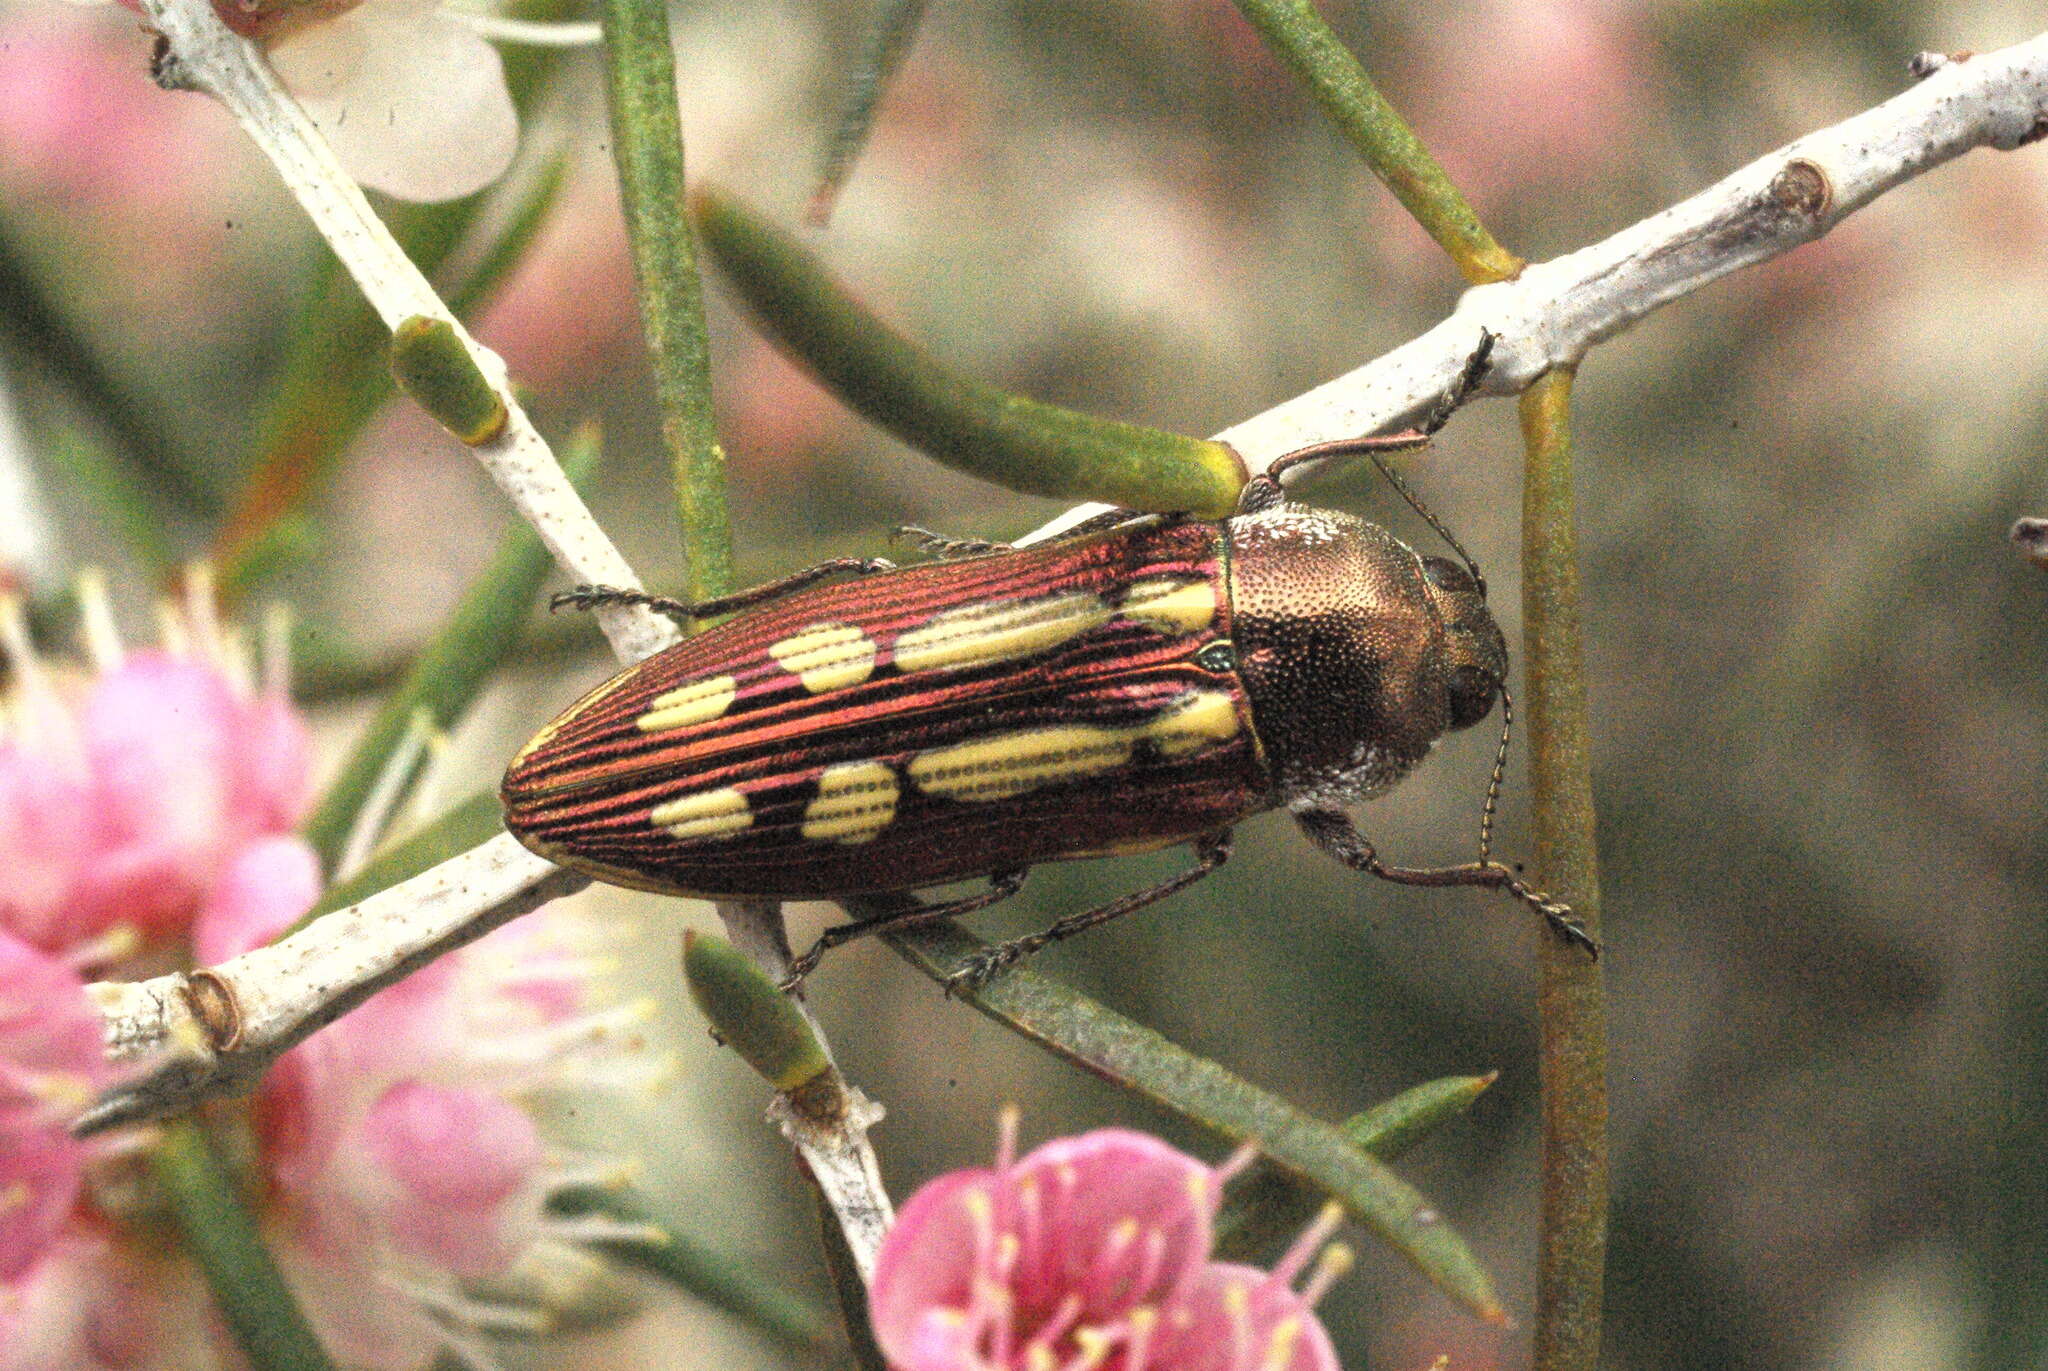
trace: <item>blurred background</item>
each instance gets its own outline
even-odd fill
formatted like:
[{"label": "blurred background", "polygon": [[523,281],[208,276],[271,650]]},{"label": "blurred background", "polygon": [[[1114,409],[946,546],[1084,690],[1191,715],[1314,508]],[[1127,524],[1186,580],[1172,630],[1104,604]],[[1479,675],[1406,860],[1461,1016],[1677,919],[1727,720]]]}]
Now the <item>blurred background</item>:
[{"label": "blurred background", "polygon": [[[2037,797],[2048,747],[2048,581],[2004,540],[2015,516],[2048,514],[2048,149],[1972,154],[1880,200],[1819,242],[1668,308],[1585,363],[1575,413],[1612,1031],[1614,1182],[1608,1366],[1959,1368],[2041,1365],[2048,1325],[2048,844]],[[320,244],[219,109],[151,87],[133,15],[13,0],[0,13],[0,374],[6,571],[61,623],[64,589],[81,566],[109,568],[122,620],[141,638],[165,567],[229,547],[241,599],[295,610],[299,688],[335,757],[509,526],[506,508],[472,460],[406,405],[363,391],[363,428],[253,551],[236,544],[287,431],[332,420],[283,397],[292,374],[354,366],[371,340],[296,325],[328,282]],[[1223,0],[935,4],[818,249],[886,317],[967,372],[1042,399],[1203,435],[1277,403],[1410,337],[1452,308],[1460,283]],[[1535,1227],[1534,921],[1483,893],[1398,890],[1345,873],[1273,816],[1245,825],[1231,865],[1173,901],[1047,952],[1039,966],[1324,1117],[1341,1118],[1427,1078],[1499,1070],[1494,1089],[1400,1167],[1478,1247],[1523,1330],[1468,1320],[1376,1243],[1320,1308],[1352,1368],[1523,1365]],[[1324,8],[1508,247],[1537,260],[1606,236],[1794,137],[1887,98],[1917,50],[1991,49],[2033,35],[2040,12],[2020,3],[1330,2]],[[589,56],[565,56],[544,76],[524,138],[566,158],[567,180],[527,259],[470,312],[556,438],[593,419],[606,434],[597,512],[654,586],[677,583],[676,542]],[[850,415],[768,348],[713,283],[712,324],[741,567],[750,584],[836,554],[877,554],[896,523],[1003,539],[1057,511],[936,468]],[[890,1111],[876,1137],[894,1194],[992,1153],[998,1107],[1019,1104],[1027,1139],[1125,1121],[1218,1155],[1215,1144],[1031,1050],[869,943],[830,957],[811,993],[849,1074]],[[810,1215],[755,1078],[709,1044],[673,973],[680,925],[715,926],[707,906],[599,891],[586,904],[636,935],[618,975],[660,1000],[676,1067],[657,1098],[572,1110],[591,1145],[637,1161],[678,1224],[825,1299]],[[677,10],[691,171],[793,225],[808,195],[866,7],[764,0]],[[1412,477],[1485,565],[1511,642],[1518,629],[1519,448],[1511,405],[1464,410]],[[591,625],[535,616],[531,651],[454,740],[445,795],[484,789],[523,737],[612,667]],[[1469,855],[1494,738],[1476,728],[1362,817],[1383,854],[1416,865]],[[646,1367],[777,1365],[744,1331],[664,1294],[645,1321],[588,1353],[608,1366],[623,1335]],[[1177,870],[1175,854],[1046,868],[977,930],[1007,937]],[[1422,533],[1365,471],[1315,476],[1309,497]],[[1500,848],[1526,851],[1515,763]],[[832,911],[792,910],[801,937]]]}]

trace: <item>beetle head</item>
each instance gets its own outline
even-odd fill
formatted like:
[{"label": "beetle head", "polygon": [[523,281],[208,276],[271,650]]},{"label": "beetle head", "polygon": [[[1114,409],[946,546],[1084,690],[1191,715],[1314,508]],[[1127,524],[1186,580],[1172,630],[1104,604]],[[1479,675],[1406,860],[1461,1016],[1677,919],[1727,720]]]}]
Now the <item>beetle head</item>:
[{"label": "beetle head", "polygon": [[1449,729],[1464,729],[1485,719],[1492,711],[1506,676],[1508,661],[1505,639],[1487,605],[1483,589],[1464,566],[1441,556],[1420,556],[1424,593],[1433,606],[1443,627],[1444,684]]},{"label": "beetle head", "polygon": [[1406,775],[1444,733],[1478,723],[1492,711],[1508,666],[1505,641],[1474,578],[1454,561],[1419,555],[1381,527],[1341,512],[1288,504],[1230,520],[1232,631],[1253,717],[1283,802],[1303,797],[1347,801],[1375,795]]}]

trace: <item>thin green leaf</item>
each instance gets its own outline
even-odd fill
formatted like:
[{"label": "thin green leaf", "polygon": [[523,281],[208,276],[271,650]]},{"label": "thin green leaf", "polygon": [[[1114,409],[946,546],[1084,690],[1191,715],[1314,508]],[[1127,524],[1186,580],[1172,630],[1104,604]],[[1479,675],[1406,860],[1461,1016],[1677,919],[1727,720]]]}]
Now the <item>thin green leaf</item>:
[{"label": "thin green leaf", "polygon": [[1364,157],[1371,168],[1473,283],[1510,279],[1523,263],[1497,243],[1408,125],[1388,102],[1309,0],[1234,0],[1240,11],[1310,91],[1327,116]]},{"label": "thin green leaf", "polygon": [[238,1346],[255,1371],[335,1371],[333,1366],[264,1245],[257,1226],[194,1118],[182,1117],[167,1122],[149,1156],[151,1171],[167,1198],[186,1249],[200,1269]]},{"label": "thin green leaf", "polygon": [[[523,525],[507,535],[487,569],[480,575],[451,617],[413,664],[403,685],[392,694],[366,729],[302,830],[328,866],[332,865],[371,790],[417,711],[425,710],[436,728],[450,730],[479,694],[503,659],[515,648],[552,561],[537,536]],[[573,481],[586,479],[595,464],[598,446],[594,436],[578,437],[564,461]]]},{"label": "thin green leaf", "polygon": [[[1282,1100],[1071,989],[1026,969],[1009,971],[967,997],[986,1016],[1111,1083],[1163,1105],[1230,1139],[1255,1142],[1266,1157],[1329,1194],[1465,1308],[1492,1321],[1506,1319],[1491,1281],[1467,1245],[1426,1198],[1357,1145],[1343,1129],[1300,1112]],[[952,925],[936,926],[882,936],[928,974],[939,980],[986,945]],[[863,901],[863,911],[873,913],[878,901]]]},{"label": "thin green leaf", "polygon": [[827,147],[814,191],[806,209],[805,220],[818,228],[827,223],[842,186],[868,140],[883,92],[909,51],[926,8],[926,0],[879,0],[861,49],[848,71],[846,95],[840,116]]},{"label": "thin green leaf", "polygon": [[[331,254],[318,259],[289,329],[284,358],[254,426],[256,436],[241,487],[215,539],[213,554],[224,593],[242,595],[281,565],[266,533],[273,524],[294,518],[329,484],[351,442],[394,392],[386,361],[390,333]],[[413,261],[432,277],[465,242],[497,195],[487,192],[439,205],[386,202],[380,211]],[[452,294],[463,310],[479,306],[511,266],[510,243],[530,244],[538,215],[552,200],[558,165],[540,173],[537,183],[523,183],[514,212],[497,225],[474,266]],[[523,117],[564,63],[559,50],[521,46],[503,54],[507,84]],[[543,18],[561,6],[543,6]]]},{"label": "thin green leaf", "polygon": [[744,1270],[736,1259],[717,1252],[654,1220],[647,1204],[633,1193],[584,1185],[549,1196],[549,1211],[568,1218],[595,1214],[628,1225],[660,1231],[660,1237],[598,1237],[585,1244],[670,1284],[701,1301],[725,1312],[793,1352],[816,1355],[827,1346],[826,1319],[822,1312],[762,1275]]},{"label": "thin green leaf", "polygon": [[[1314,1187],[1303,1183],[1266,1158],[1261,1158],[1230,1184],[1217,1224],[1217,1256],[1224,1259],[1266,1265],[1311,1221],[1326,1197]],[[1347,1120],[1340,1126],[1356,1146],[1380,1160],[1391,1161],[1447,1121],[1463,1113],[1496,1078],[1492,1075],[1448,1077],[1418,1085]]]},{"label": "thin green leaf", "polygon": [[719,442],[712,400],[708,338],[695,245],[687,219],[677,212],[685,198],[684,154],[667,7],[638,0],[601,0],[600,9],[615,161],[665,443],[671,462],[686,565],[684,599],[703,600],[732,592],[736,584],[726,503],[724,450]]},{"label": "thin green leaf", "polygon": [[487,791],[472,796],[443,813],[440,817],[384,850],[353,875],[328,887],[310,911],[288,930],[292,932],[328,912],[347,907],[426,870],[503,832],[502,806],[496,793]]},{"label": "thin green leaf", "polygon": [[1079,500],[1100,500],[1132,509],[1222,517],[1232,511],[1246,476],[1241,458],[1222,444],[1091,416],[1007,393],[951,371],[870,314],[796,242],[728,198],[700,189],[691,207],[707,248],[771,337],[860,414],[949,466],[1016,491]]}]

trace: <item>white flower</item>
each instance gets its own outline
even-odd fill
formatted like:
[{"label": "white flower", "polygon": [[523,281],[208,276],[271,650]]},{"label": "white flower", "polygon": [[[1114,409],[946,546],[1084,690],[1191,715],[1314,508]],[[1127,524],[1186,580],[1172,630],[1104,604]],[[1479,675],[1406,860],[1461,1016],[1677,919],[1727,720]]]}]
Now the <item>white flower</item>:
[{"label": "white flower", "polygon": [[405,200],[430,202],[459,198],[483,188],[505,171],[517,147],[518,126],[498,52],[473,27],[439,8],[435,0],[367,0],[351,8],[308,18],[271,42],[268,55],[277,73],[331,143],[344,166],[364,185]]}]

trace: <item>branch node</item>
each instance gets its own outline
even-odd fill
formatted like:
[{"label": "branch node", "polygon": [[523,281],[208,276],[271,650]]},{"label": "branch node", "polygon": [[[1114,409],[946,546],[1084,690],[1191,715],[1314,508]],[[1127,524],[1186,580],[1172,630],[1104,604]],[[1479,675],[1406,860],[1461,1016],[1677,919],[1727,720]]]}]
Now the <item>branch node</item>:
[{"label": "branch node", "polygon": [[206,1039],[207,1045],[216,1053],[231,1053],[240,1045],[243,1034],[243,1016],[231,982],[212,969],[200,968],[187,974],[178,990]]},{"label": "branch node", "polygon": [[2015,522],[2009,536],[2025,558],[2044,570],[2048,570],[2048,518],[2024,517]]},{"label": "branch node", "polygon": [[1834,200],[1833,185],[1825,170],[1815,162],[1804,158],[1793,158],[1771,180],[1768,191],[1771,202],[1784,214],[1817,222],[1825,217]]}]

